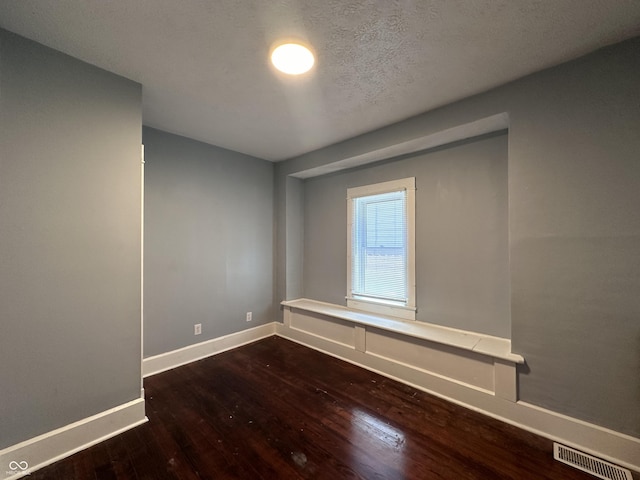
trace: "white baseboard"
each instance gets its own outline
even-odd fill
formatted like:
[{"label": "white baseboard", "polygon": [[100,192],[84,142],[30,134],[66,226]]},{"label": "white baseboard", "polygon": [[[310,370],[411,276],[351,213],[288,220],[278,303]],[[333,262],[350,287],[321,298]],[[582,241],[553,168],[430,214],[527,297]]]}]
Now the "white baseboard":
[{"label": "white baseboard", "polygon": [[274,335],[275,331],[275,322],[271,322],[263,325],[191,345],[165,353],[143,359],[143,377],[147,377],[153,375],[232,349]]},{"label": "white baseboard", "polygon": [[145,414],[144,398],[140,398],[95,415],[43,434],[20,443],[0,450],[0,478],[7,479],[15,479],[23,477],[34,471],[119,434],[147,421]]},{"label": "white baseboard", "polygon": [[[143,375],[149,376],[274,335],[274,334],[362,367],[473,410],[635,471],[640,471],[640,439],[595,425],[520,401],[515,402],[446,378],[392,359],[371,354],[351,346],[299,330],[277,322],[267,324],[148,358],[143,360]],[[145,422],[144,398],[140,398],[109,410],[4,449],[0,451],[0,479],[19,479],[40,468],[107,439]],[[23,471],[18,471],[25,463],[29,466]],[[10,463],[16,467],[16,471],[9,470]]]},{"label": "white baseboard", "polygon": [[297,329],[278,323],[276,327],[276,335],[301,344],[411,386],[457,404],[547,438],[575,448],[632,470],[640,471],[640,439],[520,401],[513,401],[449,379],[402,362],[361,351],[352,346]]}]

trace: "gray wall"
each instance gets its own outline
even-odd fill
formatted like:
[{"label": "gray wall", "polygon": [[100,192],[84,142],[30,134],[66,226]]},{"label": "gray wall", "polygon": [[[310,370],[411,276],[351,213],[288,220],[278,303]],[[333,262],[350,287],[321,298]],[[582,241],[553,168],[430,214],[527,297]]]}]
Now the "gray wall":
[{"label": "gray wall", "polygon": [[[508,142],[509,247],[511,278],[511,323],[513,351],[524,356],[528,364],[518,372],[521,400],[640,438],[640,216],[637,209],[640,204],[640,61],[640,39],[636,38],[490,91],[413,118],[276,165],[278,186],[287,175],[508,111],[510,122]],[[279,282],[278,298],[284,298],[283,282]],[[288,258],[288,263],[302,262],[304,258]],[[278,219],[286,213],[280,208]],[[306,270],[305,279],[313,274]]]},{"label": "gray wall", "polygon": [[[144,356],[148,357],[273,321],[274,260],[273,163],[149,128],[144,128],[143,139],[145,148],[145,281]],[[197,322],[202,324],[202,334],[194,337],[194,326]],[[253,322],[246,322],[247,311],[253,312]]]},{"label": "gray wall", "polygon": [[141,86],[4,31],[0,30],[0,273],[0,449],[140,397],[140,201]]},{"label": "gray wall", "polygon": [[346,196],[347,188],[409,177],[416,177],[416,272],[417,320],[504,337],[510,337],[510,317],[508,239],[507,170],[507,134],[496,137],[479,139],[371,167],[305,181],[304,206],[304,297],[339,304],[345,304],[346,287],[347,239]]},{"label": "gray wall", "polygon": [[[288,224],[286,231],[287,236],[286,241],[286,255],[290,258],[300,258],[303,254],[305,247],[304,238],[304,199],[305,189],[302,180],[288,176],[286,179],[286,195],[287,199],[286,206],[287,210],[286,217]],[[301,262],[288,262],[286,275],[287,287],[287,298],[292,299],[299,298],[304,295],[304,260]]]}]

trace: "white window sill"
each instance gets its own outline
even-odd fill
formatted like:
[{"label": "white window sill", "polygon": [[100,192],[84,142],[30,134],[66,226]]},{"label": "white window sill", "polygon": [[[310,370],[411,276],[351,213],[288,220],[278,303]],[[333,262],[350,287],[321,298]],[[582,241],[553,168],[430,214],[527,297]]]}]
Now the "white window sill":
[{"label": "white window sill", "polygon": [[367,299],[347,297],[347,311],[357,311],[363,313],[373,315],[375,318],[379,316],[385,318],[390,317],[394,317],[406,320],[415,320],[416,308],[406,306],[396,305],[389,303],[378,302]]},{"label": "white window sill", "polygon": [[320,314],[380,329],[466,350],[519,364],[524,364],[524,358],[517,354],[511,353],[511,341],[508,339],[421,322],[410,321],[383,315],[367,313],[342,306],[309,299],[302,298],[294,300],[284,301],[280,303],[286,307]]}]

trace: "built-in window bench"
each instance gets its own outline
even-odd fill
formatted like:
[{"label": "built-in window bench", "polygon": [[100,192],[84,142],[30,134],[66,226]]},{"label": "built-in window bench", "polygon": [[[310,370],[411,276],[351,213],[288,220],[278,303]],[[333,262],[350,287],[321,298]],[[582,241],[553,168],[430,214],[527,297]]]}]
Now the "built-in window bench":
[{"label": "built-in window bench", "polygon": [[284,309],[284,323],[279,333],[283,336],[408,383],[438,393],[448,382],[499,397],[513,402],[517,400],[516,364],[524,364],[523,356],[511,353],[511,340],[421,322],[405,320],[353,310],[343,306],[307,299],[297,299],[281,302]]}]

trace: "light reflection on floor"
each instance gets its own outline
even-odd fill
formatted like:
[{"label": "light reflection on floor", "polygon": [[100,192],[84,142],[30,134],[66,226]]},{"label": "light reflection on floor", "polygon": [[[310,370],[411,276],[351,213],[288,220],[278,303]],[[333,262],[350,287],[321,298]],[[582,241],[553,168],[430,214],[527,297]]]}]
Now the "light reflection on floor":
[{"label": "light reflection on floor", "polygon": [[405,469],[405,452],[406,442],[404,433],[388,423],[383,419],[359,409],[353,409],[351,423],[352,446],[352,459],[355,464],[370,464],[373,457],[378,462],[382,459],[386,465],[401,472]]}]

